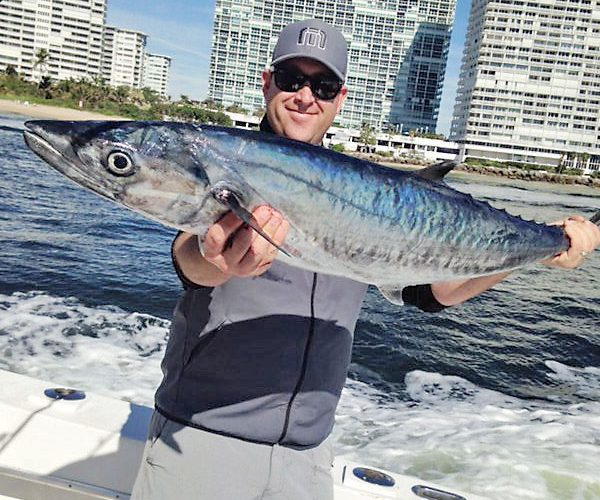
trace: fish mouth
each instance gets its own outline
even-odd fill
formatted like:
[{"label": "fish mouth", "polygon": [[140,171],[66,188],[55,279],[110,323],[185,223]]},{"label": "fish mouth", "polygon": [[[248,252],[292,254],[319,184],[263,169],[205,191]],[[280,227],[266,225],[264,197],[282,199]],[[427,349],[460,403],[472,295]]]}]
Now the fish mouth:
[{"label": "fish mouth", "polygon": [[48,139],[44,129],[34,122],[26,122],[24,126],[28,127],[23,131],[24,140],[28,147],[45,161],[58,170],[62,172],[68,167],[72,168],[75,166],[66,158],[61,151],[57,150],[54,146]]},{"label": "fish mouth", "polygon": [[67,130],[74,125],[70,122],[52,121],[29,121],[24,123],[26,128],[23,132],[24,139],[27,146],[38,156],[56,170],[77,184],[92,190],[105,197],[112,200],[116,200],[116,194],[113,189],[108,188],[100,183],[94,181],[85,165],[79,165],[75,159],[77,158],[70,144],[70,135]]}]

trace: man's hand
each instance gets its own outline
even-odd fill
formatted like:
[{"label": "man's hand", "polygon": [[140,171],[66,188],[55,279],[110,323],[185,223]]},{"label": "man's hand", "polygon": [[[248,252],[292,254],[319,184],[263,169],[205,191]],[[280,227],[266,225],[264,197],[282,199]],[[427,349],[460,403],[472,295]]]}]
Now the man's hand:
[{"label": "man's hand", "polygon": [[568,249],[554,257],[543,261],[544,264],[555,267],[570,269],[578,267],[582,263],[586,256],[595,250],[600,244],[600,228],[593,223],[581,216],[575,215],[565,220],[554,223],[563,227],[570,241],[570,245]]},{"label": "man's hand", "polygon": [[[229,212],[209,229],[202,239],[201,250],[205,259],[217,268],[225,275],[231,277],[242,277],[257,276],[265,272],[271,265],[277,254],[277,249],[255,231],[246,225],[233,213]],[[288,232],[289,225],[278,212],[267,206],[259,206],[252,214],[260,228],[278,245],[282,244]]]}]

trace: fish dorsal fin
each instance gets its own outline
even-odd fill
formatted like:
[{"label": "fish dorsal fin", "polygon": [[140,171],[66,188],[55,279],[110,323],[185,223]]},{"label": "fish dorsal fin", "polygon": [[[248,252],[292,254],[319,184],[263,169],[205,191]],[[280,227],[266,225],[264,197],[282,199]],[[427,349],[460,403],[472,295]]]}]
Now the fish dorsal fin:
[{"label": "fish dorsal fin", "polygon": [[454,169],[457,164],[457,162],[453,160],[446,160],[441,162],[424,168],[414,172],[414,175],[418,176],[425,179],[436,182],[442,182],[444,178],[450,171]]}]

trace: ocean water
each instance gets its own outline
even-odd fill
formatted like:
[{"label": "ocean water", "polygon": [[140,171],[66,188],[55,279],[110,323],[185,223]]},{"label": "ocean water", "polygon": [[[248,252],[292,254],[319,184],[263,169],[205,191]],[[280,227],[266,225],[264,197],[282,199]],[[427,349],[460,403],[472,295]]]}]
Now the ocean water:
[{"label": "ocean water", "polygon": [[[595,252],[580,269],[568,272],[536,266],[518,272],[490,291],[461,306],[433,315],[389,304],[374,289],[370,290],[357,326],[352,364],[339,409],[334,437],[337,455],[498,499],[600,499],[600,252]],[[36,158],[22,143],[23,118],[0,115],[0,368],[148,405],[161,376],[159,367],[167,339],[170,315],[181,288],[170,265],[170,243],[174,233],[75,186]],[[449,180],[456,188],[527,218],[548,222],[573,213],[592,214],[600,205],[600,192],[591,189],[527,183],[509,183],[503,180],[456,175]]]}]

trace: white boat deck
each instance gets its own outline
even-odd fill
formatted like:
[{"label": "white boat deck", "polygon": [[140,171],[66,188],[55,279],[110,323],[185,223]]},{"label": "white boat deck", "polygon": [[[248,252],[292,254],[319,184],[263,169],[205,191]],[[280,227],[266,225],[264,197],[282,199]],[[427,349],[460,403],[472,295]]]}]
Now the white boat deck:
[{"label": "white boat deck", "polygon": [[[0,370],[0,496],[0,500],[58,500],[129,499],[144,446],[147,426],[152,412],[150,408],[86,392],[83,399],[52,399],[44,393],[57,386],[51,383]],[[411,499],[426,498],[438,500],[486,500],[481,497],[454,491],[411,477],[370,469],[363,470],[360,479],[354,472],[360,465],[336,460],[334,470],[335,500]],[[394,484],[390,486],[375,484],[383,479],[391,479]]]}]

